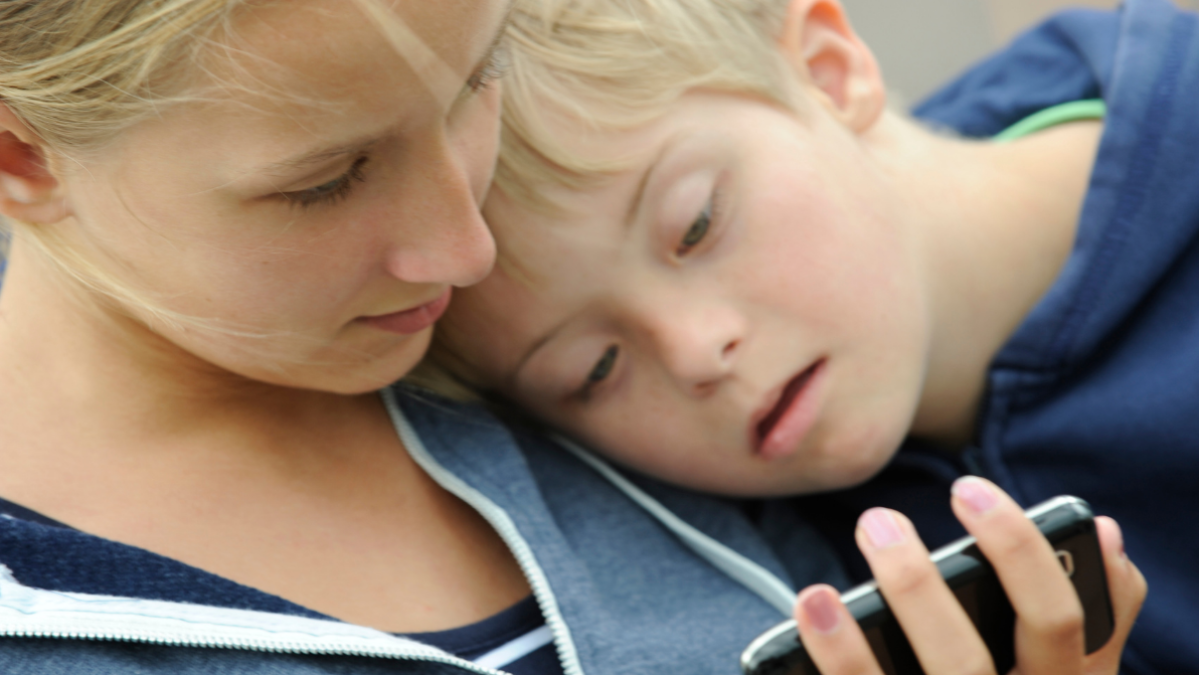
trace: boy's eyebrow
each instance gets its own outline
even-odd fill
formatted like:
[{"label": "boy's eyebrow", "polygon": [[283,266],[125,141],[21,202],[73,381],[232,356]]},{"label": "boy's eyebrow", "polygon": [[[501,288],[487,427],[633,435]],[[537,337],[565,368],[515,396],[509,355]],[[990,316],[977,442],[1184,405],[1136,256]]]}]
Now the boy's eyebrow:
[{"label": "boy's eyebrow", "polygon": [[549,342],[565,327],[572,317],[568,316],[548,330],[527,349],[517,362],[515,368],[512,370],[513,378],[520,373],[531,358],[536,353]]},{"label": "boy's eyebrow", "polygon": [[680,139],[680,135],[674,135],[664,140],[654,157],[646,164],[646,168],[639,180],[637,187],[631,200],[623,221],[626,227],[631,227],[640,209],[652,177],[653,177],[662,160]]}]

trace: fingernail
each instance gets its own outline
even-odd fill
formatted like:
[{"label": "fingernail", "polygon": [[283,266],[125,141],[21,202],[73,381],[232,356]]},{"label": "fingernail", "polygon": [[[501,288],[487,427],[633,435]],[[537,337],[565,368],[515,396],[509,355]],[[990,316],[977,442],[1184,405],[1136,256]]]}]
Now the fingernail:
[{"label": "fingernail", "polygon": [[883,549],[903,543],[905,536],[903,529],[890,511],[882,508],[874,508],[866,511],[859,519],[859,526],[864,530],[871,545],[876,549]]},{"label": "fingernail", "polygon": [[830,634],[836,630],[840,622],[840,614],[837,609],[833,594],[828,588],[819,588],[809,593],[800,603],[803,611],[810,625],[818,632],[822,634]]},{"label": "fingernail", "polygon": [[952,493],[960,499],[974,512],[980,515],[989,511],[998,505],[999,497],[991,485],[979,478],[972,476],[967,476],[957,480],[952,486]]}]

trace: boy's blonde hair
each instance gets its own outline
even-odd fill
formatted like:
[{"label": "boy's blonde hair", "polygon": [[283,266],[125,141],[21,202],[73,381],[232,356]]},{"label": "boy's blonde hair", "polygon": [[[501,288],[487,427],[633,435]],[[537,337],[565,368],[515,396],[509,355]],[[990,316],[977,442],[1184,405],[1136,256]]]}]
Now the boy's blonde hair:
[{"label": "boy's blonde hair", "polygon": [[508,32],[510,71],[505,81],[502,146],[494,186],[526,207],[550,211],[555,206],[542,196],[537,186],[555,184],[579,188],[621,167],[587,160],[570,153],[549,131],[553,120],[564,119],[603,131],[627,129],[653,120],[687,91],[699,88],[748,94],[794,109],[797,104],[777,46],[788,0],[518,0]]},{"label": "boy's blonde hair", "polygon": [[[779,41],[789,0],[517,0],[507,32],[508,71],[505,75],[501,148],[493,187],[529,209],[557,215],[560,208],[541,192],[547,184],[582,189],[623,168],[621,161],[597,162],[570,152],[552,131],[554,121],[565,120],[601,131],[630,129],[658,118],[685,93],[698,88],[753,96],[802,114],[793,79],[781,55]],[[407,379],[452,398],[475,399],[469,368],[438,329],[428,357]],[[515,278],[528,279],[519,261],[508,256],[501,240],[498,265]]]}]

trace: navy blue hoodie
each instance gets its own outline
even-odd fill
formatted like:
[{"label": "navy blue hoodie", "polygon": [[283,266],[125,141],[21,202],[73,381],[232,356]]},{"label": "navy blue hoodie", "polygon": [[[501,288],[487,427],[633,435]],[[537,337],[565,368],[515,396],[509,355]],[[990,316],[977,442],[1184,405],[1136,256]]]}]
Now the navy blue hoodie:
[{"label": "navy blue hoodie", "polygon": [[1199,379],[1199,45],[1196,16],[1162,0],[1128,0],[1118,12],[1079,10],[1063,13],[1017,39],[1010,47],[975,67],[915,109],[917,117],[972,137],[990,137],[1035,112],[1064,102],[1102,98],[1108,109],[1103,137],[1079,224],[1075,247],[1058,279],[992,361],[974,443],[961,455],[946,454],[912,439],[880,476],[852,492],[802,499],[803,508],[836,542],[860,578],[868,575],[850,537],[856,515],[869,506],[891,506],[911,516],[930,546],[940,545],[963,534],[948,508],[948,483],[965,472],[988,476],[1027,506],[1062,493],[1084,497],[1100,513],[1115,517],[1124,529],[1127,551],[1146,576],[1151,590],[1126,652],[1123,673],[1199,673],[1199,525]]}]

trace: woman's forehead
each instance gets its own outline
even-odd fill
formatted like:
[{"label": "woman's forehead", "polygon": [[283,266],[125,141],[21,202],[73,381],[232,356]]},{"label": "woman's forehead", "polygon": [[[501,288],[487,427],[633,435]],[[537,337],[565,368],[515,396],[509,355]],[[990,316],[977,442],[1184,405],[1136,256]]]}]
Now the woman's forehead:
[{"label": "woman's forehead", "polygon": [[[194,104],[185,103],[130,131],[130,148],[148,149],[165,161],[184,153],[193,166],[207,164],[214,169],[214,185],[282,167],[337,149],[369,145],[372,141],[444,119],[446,110],[380,27],[357,6],[357,0],[290,0],[252,8],[237,18],[234,34],[206,70],[211,74],[211,86],[201,87]],[[441,12],[427,9],[439,2],[392,3],[402,9],[421,9],[393,16],[409,27],[412,39],[432,36],[426,48],[448,56],[443,66],[466,73],[453,84],[458,91],[503,24],[503,3],[477,3],[450,22]],[[446,23],[456,24],[445,32],[463,36],[462,24],[472,24],[479,38],[457,46],[440,29]],[[452,8],[460,3],[451,0],[444,5]]]},{"label": "woman's forehead", "polygon": [[368,81],[376,84],[386,75],[415,95],[418,88],[430,93],[446,90],[459,92],[480,58],[484,56],[502,27],[507,1],[465,2],[458,0],[291,0],[252,7],[238,17],[225,44],[215,45],[214,79],[239,94],[310,96],[317,100],[353,92]]}]

